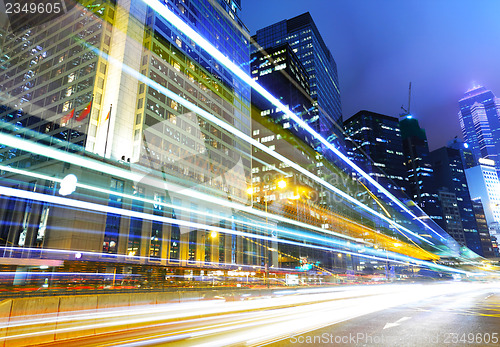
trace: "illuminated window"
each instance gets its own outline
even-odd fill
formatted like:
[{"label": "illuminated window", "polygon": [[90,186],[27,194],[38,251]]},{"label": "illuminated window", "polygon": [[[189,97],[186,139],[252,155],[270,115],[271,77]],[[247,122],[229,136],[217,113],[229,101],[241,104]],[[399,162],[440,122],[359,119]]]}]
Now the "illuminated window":
[{"label": "illuminated window", "polygon": [[63,105],[62,111],[64,112],[68,111],[71,104],[70,101],[66,101]]}]

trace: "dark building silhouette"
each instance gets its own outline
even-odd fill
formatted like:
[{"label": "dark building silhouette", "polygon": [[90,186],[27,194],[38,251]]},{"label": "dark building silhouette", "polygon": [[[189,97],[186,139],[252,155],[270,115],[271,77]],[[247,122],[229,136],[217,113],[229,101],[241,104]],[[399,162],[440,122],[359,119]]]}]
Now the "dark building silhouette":
[{"label": "dark building silhouette", "polygon": [[399,122],[397,118],[363,110],[357,113],[343,123],[347,135],[346,140],[346,145],[348,156],[367,173],[395,195],[400,196],[406,191],[407,187],[406,175],[404,163],[403,146],[399,125]]},{"label": "dark building silhouette", "polygon": [[498,245],[496,237],[490,236],[489,231],[488,225],[486,219],[483,206],[480,198],[476,198],[471,200],[472,205],[477,225],[479,235],[480,235],[483,252],[483,257],[493,257],[498,256]]},{"label": "dark building silhouette", "polygon": [[[289,44],[285,44],[263,51],[254,52],[251,56],[251,65],[252,77],[262,86],[269,91],[284,104],[289,106],[292,111],[308,123],[313,128],[318,131],[320,126],[315,108],[311,99],[307,72],[296,56]],[[252,91],[252,102],[260,111],[262,117],[268,117],[273,119],[277,123],[281,124],[284,129],[289,129],[296,135],[313,148],[318,145],[318,141],[314,139],[311,135],[296,124],[280,111],[266,99],[256,92]]]},{"label": "dark building silhouette", "polygon": [[[343,147],[342,120],[340,93],[336,63],[330,51],[324,42],[309,12],[290,19],[281,21],[259,30],[253,38],[259,46],[266,50],[288,43],[304,67],[308,76],[311,97],[317,102],[317,114],[319,118],[318,127],[320,134],[331,142]],[[258,45],[254,50],[259,50]]]},{"label": "dark building silhouette", "polygon": [[403,145],[403,152],[405,156],[404,162],[408,179],[409,193],[410,198],[418,204],[431,218],[440,214],[439,210],[437,192],[433,179],[433,169],[430,161],[428,144],[425,130],[420,127],[417,119],[414,119],[410,114],[400,121],[400,126]]},{"label": "dark building silhouette", "polygon": [[[450,193],[456,196],[456,203],[458,209],[462,227],[465,238],[465,244],[472,250],[480,255],[484,255],[483,248],[477,226],[464,170],[461,151],[457,149],[447,147],[443,147],[429,153],[434,172],[435,184],[441,192],[444,187]],[[453,237],[460,242],[454,235],[457,232],[451,232],[450,228],[450,224],[453,219],[450,214],[453,207],[443,201],[444,196],[440,196],[442,213],[441,215],[443,219],[435,221],[442,227]],[[488,248],[488,245],[483,246]]]}]

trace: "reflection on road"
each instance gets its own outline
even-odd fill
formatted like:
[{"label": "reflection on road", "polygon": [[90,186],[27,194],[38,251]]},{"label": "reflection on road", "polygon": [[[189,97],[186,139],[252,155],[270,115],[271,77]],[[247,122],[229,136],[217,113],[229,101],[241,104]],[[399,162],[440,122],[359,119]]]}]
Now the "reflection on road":
[{"label": "reflection on road", "polygon": [[[498,284],[478,283],[445,282],[434,284],[417,284],[365,286],[349,286],[333,288],[324,288],[289,290],[274,290],[270,296],[232,295],[205,300],[142,306],[72,312],[57,316],[25,317],[9,322],[7,337],[1,338],[9,344],[13,343],[17,344],[37,336],[61,334],[80,338],[71,341],[71,345],[92,346],[112,345],[131,346],[162,345],[166,343],[173,343],[181,345],[220,346],[238,343],[249,345],[258,345],[280,340],[291,336],[313,330],[372,313],[399,306],[441,296],[458,295],[478,295],[492,290]],[[67,340],[54,343],[58,345],[68,345]]]}]

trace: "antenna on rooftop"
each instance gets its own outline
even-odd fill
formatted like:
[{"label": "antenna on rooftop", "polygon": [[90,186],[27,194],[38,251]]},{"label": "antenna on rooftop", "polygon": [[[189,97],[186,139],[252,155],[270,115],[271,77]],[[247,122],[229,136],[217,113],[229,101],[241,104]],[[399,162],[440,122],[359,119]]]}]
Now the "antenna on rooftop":
[{"label": "antenna on rooftop", "polygon": [[402,106],[401,105],[401,109],[405,112],[399,116],[402,117],[410,115],[411,97],[411,82],[409,82],[408,102],[408,108],[406,109]]}]

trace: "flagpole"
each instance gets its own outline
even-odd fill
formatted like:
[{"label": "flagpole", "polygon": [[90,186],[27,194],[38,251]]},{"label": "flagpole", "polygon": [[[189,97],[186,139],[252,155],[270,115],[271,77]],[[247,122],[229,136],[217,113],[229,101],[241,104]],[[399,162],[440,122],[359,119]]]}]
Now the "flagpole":
[{"label": "flagpole", "polygon": [[69,152],[70,143],[70,139],[72,134],[72,128],[71,123],[72,119],[71,118],[68,122],[69,130],[68,128],[67,145],[66,151]]},{"label": "flagpole", "polygon": [[108,141],[110,125],[111,114],[112,108],[112,104],[110,104],[109,116],[108,121],[106,137],[105,143],[104,154],[104,158],[106,158],[106,154]]},{"label": "flagpole", "polygon": [[69,152],[70,148],[70,142],[72,134],[72,128],[73,120],[74,116],[70,118],[68,122],[69,129],[68,132],[68,142],[66,151]]}]

